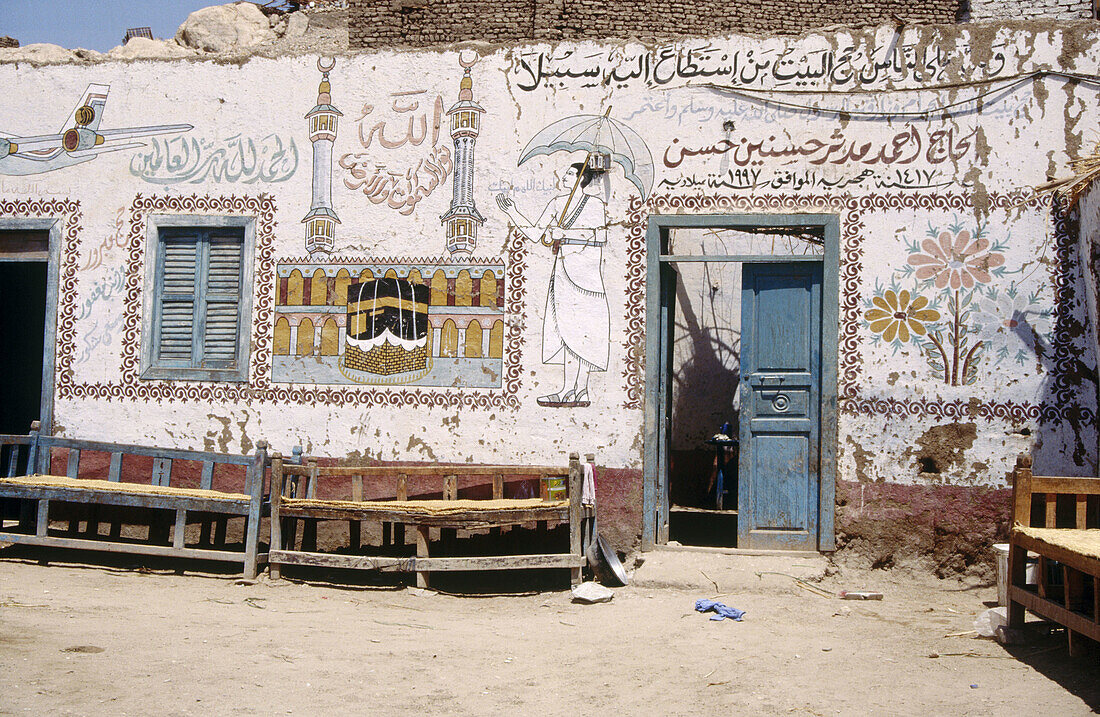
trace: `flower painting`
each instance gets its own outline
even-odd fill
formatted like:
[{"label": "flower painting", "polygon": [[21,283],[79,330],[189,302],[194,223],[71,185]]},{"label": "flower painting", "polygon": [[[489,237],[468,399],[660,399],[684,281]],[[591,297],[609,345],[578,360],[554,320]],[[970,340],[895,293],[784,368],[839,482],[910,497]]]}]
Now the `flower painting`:
[{"label": "flower painting", "polygon": [[977,381],[981,365],[992,351],[995,362],[1008,358],[1022,360],[1024,349],[1018,349],[1013,357],[1009,343],[1023,341],[1033,352],[1039,339],[1050,330],[1049,311],[1040,310],[1035,295],[1025,297],[1012,283],[1006,290],[994,285],[1009,272],[1005,267],[1006,243],[989,239],[987,224],[967,229],[957,220],[946,228],[930,226],[921,241],[906,240],[906,262],[894,272],[888,286],[877,285],[864,310],[863,319],[874,340],[892,345],[896,351],[913,344],[935,376],[947,386],[969,386]]},{"label": "flower painting", "polygon": [[968,230],[958,230],[954,232],[942,231],[934,238],[927,238],[921,244],[921,251],[909,254],[908,264],[915,269],[915,275],[918,280],[933,282],[936,289],[973,289],[976,285],[989,283],[992,278],[990,271],[1005,264],[1004,254],[990,250],[990,243],[979,231],[972,235]]},{"label": "flower painting", "polygon": [[896,339],[903,343],[908,342],[911,336],[923,336],[927,333],[926,324],[938,321],[940,317],[939,312],[928,308],[929,300],[922,296],[910,297],[910,292],[906,290],[898,292],[889,289],[882,294],[872,298],[873,307],[865,313],[865,317],[874,333],[881,334],[885,341],[892,342]]}]

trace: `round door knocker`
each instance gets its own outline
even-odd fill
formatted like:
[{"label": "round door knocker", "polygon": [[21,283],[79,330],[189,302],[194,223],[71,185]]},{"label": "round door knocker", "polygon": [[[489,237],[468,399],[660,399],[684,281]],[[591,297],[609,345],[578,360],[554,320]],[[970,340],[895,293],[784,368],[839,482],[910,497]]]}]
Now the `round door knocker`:
[{"label": "round door knocker", "polygon": [[772,401],[773,408],[778,412],[783,412],[787,411],[790,405],[790,398],[785,394],[777,394]]}]

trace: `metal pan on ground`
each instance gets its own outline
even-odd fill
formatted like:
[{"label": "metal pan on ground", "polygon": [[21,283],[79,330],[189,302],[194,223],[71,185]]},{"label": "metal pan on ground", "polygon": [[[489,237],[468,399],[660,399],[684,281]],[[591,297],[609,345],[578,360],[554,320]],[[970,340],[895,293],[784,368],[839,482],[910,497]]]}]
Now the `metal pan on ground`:
[{"label": "metal pan on ground", "polygon": [[605,575],[606,584],[613,587],[623,586],[627,585],[628,579],[626,572],[610,543],[601,535],[597,535],[596,541],[601,561],[606,568]]}]

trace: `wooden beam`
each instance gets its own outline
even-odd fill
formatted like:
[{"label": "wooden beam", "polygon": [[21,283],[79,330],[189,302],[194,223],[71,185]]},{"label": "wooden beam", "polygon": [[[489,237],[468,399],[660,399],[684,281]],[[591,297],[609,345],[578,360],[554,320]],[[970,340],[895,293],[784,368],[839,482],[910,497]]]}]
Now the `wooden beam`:
[{"label": "wooden beam", "polygon": [[[416,552],[417,558],[427,558],[429,554],[430,534],[430,528],[425,525],[418,525],[416,537]],[[417,572],[417,588],[425,588],[429,587],[429,574],[424,569]]]},{"label": "wooden beam", "polygon": [[131,493],[106,489],[60,487],[41,485],[7,485],[0,485],[0,497],[6,497],[36,500],[43,498],[65,502],[168,509],[172,510],[182,507],[188,510],[236,515],[248,515],[248,497],[218,498],[199,498],[186,495]]},{"label": "wooden beam", "polygon": [[[433,477],[442,474],[464,476],[482,476],[487,477],[497,474],[526,477],[563,477],[568,475],[568,466],[469,465],[435,465],[363,466],[319,466],[318,475],[329,477],[346,477],[360,474],[366,478],[391,477],[397,475],[426,476]],[[284,470],[287,475],[309,475],[309,466],[298,466],[286,463]]]},{"label": "wooden beam", "polygon": [[200,481],[200,488],[206,490],[211,490],[213,485],[213,473],[214,465],[213,461],[204,461],[202,465],[202,471]]},{"label": "wooden beam", "polygon": [[112,482],[120,482],[121,478],[121,470],[123,453],[115,451],[111,453],[111,457],[109,471],[108,480]]},{"label": "wooden beam", "polygon": [[[1014,541],[1010,543],[1009,562],[1009,587],[1014,586],[1024,587],[1026,580],[1026,570],[1027,550]],[[1008,620],[1010,628],[1019,629],[1024,627],[1025,619],[1025,611],[1022,604],[1008,599]]]},{"label": "wooden beam", "polygon": [[81,450],[78,448],[70,448],[68,455],[66,474],[69,478],[77,478],[78,474]]},{"label": "wooden beam", "polygon": [[39,499],[38,504],[36,523],[36,537],[46,537],[48,529],[48,515],[49,499]]},{"label": "wooden beam", "polygon": [[68,549],[88,549],[98,551],[116,553],[126,553],[190,558],[243,563],[245,559],[243,552],[186,548],[178,549],[171,546],[76,538],[30,535],[14,533],[0,533],[0,541],[33,545],[56,547]]},{"label": "wooden beam", "polygon": [[1100,495],[1100,479],[1087,477],[1063,477],[1033,476],[1031,480],[1031,493],[1048,493],[1086,495]]},{"label": "wooden beam", "polygon": [[1019,454],[1013,473],[1013,502],[1014,508],[1013,523],[1025,526],[1030,526],[1031,503],[1032,499],[1031,480],[1031,457],[1025,454]]},{"label": "wooden beam", "polygon": [[176,512],[175,523],[173,531],[173,548],[178,550],[184,547],[186,524],[186,510],[177,508]]},{"label": "wooden beam", "polygon": [[369,501],[356,506],[349,505],[331,506],[302,505],[284,500],[281,506],[281,514],[286,517],[307,518],[323,520],[355,520],[388,521],[407,524],[424,524],[440,528],[452,528],[475,529],[526,523],[544,520],[566,522],[569,518],[569,506],[555,506],[528,508],[487,510],[472,510],[467,512],[438,515],[430,515],[411,509],[373,507]]},{"label": "wooden beam", "polygon": [[357,556],[295,551],[270,551],[269,564],[309,565],[323,567],[402,572],[500,570],[546,568],[580,568],[584,559],[570,554],[546,554],[466,557],[445,557],[427,558],[421,557]]},{"label": "wooden beam", "polygon": [[[349,547],[354,551],[358,551],[362,543],[362,522],[354,519],[348,522],[349,534]],[[352,500],[360,503],[363,499],[363,476],[359,475],[355,475],[351,477],[351,486]]]},{"label": "wooden beam", "polygon": [[570,548],[570,554],[582,561],[580,565],[572,568],[571,573],[571,584],[579,584],[582,578],[581,567],[584,563],[581,530],[581,520],[582,512],[581,499],[583,475],[578,452],[571,452],[569,456],[569,471],[568,486],[569,504],[568,513]]},{"label": "wooden beam", "polygon": [[1046,543],[1035,539],[1023,533],[1013,533],[1012,542],[1026,549],[1039,554],[1041,558],[1045,557],[1067,565],[1093,576],[1100,575],[1100,559],[1085,555],[1059,546]]},{"label": "wooden beam", "polygon": [[1029,610],[1036,614],[1059,623],[1068,629],[1074,630],[1095,640],[1100,640],[1100,625],[1086,617],[1073,612],[1024,588],[1017,586],[1009,586],[1009,598],[1021,604]]}]

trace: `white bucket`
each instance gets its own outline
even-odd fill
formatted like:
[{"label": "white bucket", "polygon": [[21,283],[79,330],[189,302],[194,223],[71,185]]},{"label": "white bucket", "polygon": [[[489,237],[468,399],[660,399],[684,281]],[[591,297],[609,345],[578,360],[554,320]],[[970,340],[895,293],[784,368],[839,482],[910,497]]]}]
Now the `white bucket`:
[{"label": "white bucket", "polygon": [[997,566],[997,597],[999,606],[1005,606],[1008,602],[1009,562],[1009,544],[994,544],[992,547],[996,554]]},{"label": "white bucket", "polygon": [[[1009,544],[994,544],[992,547],[996,554],[997,564],[997,579],[998,605],[1004,606],[1008,604],[1009,566]],[[1038,579],[1037,571],[1038,567],[1035,558],[1030,557],[1026,558],[1025,580],[1026,584],[1036,584]]]}]

